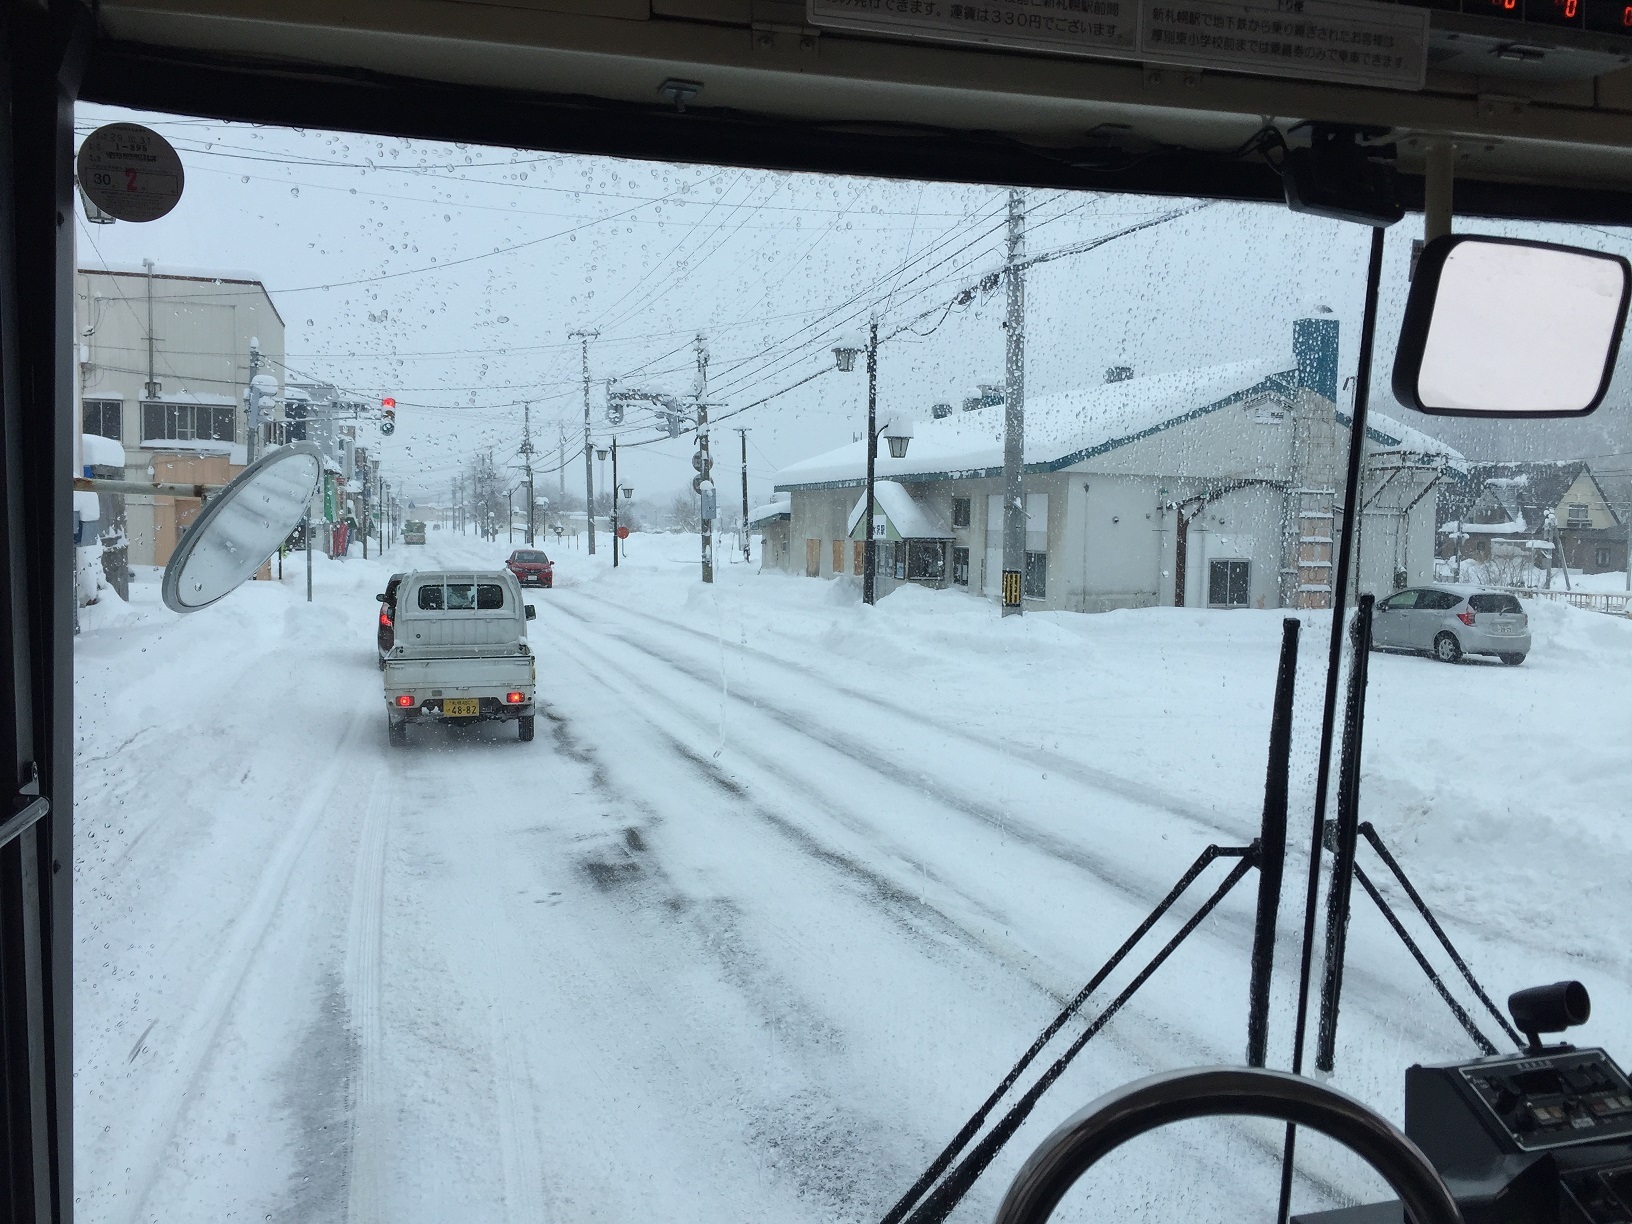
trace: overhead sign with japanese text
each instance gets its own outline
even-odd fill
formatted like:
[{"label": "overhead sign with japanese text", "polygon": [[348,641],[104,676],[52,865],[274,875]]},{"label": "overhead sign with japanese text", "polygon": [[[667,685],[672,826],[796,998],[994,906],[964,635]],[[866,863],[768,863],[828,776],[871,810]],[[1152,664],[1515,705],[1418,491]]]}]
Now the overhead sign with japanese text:
[{"label": "overhead sign with japanese text", "polygon": [[1393,88],[1421,89],[1425,83],[1429,17],[1425,9],[1365,0],[916,0],[806,0],[810,24],[934,41],[967,43]]},{"label": "overhead sign with japanese text", "polygon": [[900,35],[937,41],[960,42],[1078,54],[1132,56],[1137,49],[1136,0],[807,0],[807,16],[812,25]]},{"label": "overhead sign with japanese text", "polygon": [[1143,60],[1214,69],[1415,90],[1423,87],[1426,75],[1429,15],[1427,10],[1361,0],[1139,0],[1139,52]]}]

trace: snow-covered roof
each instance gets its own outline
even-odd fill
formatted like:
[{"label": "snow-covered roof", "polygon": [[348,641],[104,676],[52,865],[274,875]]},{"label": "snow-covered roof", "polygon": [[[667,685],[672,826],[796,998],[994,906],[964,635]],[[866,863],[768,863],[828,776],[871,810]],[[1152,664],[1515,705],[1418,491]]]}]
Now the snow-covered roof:
[{"label": "snow-covered roof", "polygon": [[98,495],[93,492],[76,489],[73,493],[73,509],[82,522],[94,522],[99,519],[100,511],[100,505]]},{"label": "snow-covered roof", "polygon": [[[152,273],[155,279],[183,279],[213,282],[247,284],[261,286],[263,282],[258,274],[252,271],[233,269],[215,269],[165,264],[156,264]],[[147,269],[139,263],[133,264],[111,261],[99,267],[80,267],[79,272],[86,275],[128,275],[144,277],[148,275]]]},{"label": "snow-covered roof", "polygon": [[[875,513],[881,513],[902,539],[953,539],[953,533],[937,513],[915,501],[904,486],[894,481],[880,481],[874,480]],[[850,512],[847,523],[847,534],[854,538],[859,523],[865,512],[866,495],[864,491]]]},{"label": "snow-covered roof", "polygon": [[[1199,369],[1189,369],[1075,389],[1029,400],[1026,407],[1026,471],[1055,470],[1261,393],[1291,399],[1296,377],[1283,358],[1266,358]],[[916,433],[904,459],[880,453],[875,468],[878,477],[969,477],[990,475],[1002,469],[1004,407],[995,405],[915,423]],[[778,489],[854,484],[865,477],[866,445],[858,441],[785,467],[777,479]]]},{"label": "snow-covered roof", "polygon": [[751,510],[748,516],[749,526],[760,523],[789,517],[791,513],[791,493],[776,493],[771,502]]},{"label": "snow-covered roof", "polygon": [[[1462,454],[1442,441],[1381,413],[1367,410],[1367,436],[1373,443],[1400,451],[1412,456],[1439,459],[1464,475],[1471,466]],[[1340,410],[1336,414],[1338,421],[1346,426],[1351,420],[1350,416]]]},{"label": "snow-covered roof", "polygon": [[81,455],[83,464],[87,466],[100,466],[123,467],[126,463],[125,450],[118,441],[94,434],[87,433],[82,435]]}]

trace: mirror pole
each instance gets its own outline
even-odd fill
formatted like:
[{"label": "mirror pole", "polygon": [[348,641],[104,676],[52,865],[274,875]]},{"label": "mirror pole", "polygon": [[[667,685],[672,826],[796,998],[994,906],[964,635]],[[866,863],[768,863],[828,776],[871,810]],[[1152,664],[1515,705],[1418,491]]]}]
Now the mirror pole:
[{"label": "mirror pole", "polygon": [[1424,178],[1424,244],[1451,232],[1453,209],[1453,192],[1455,144],[1447,138],[1436,138],[1427,142]]}]

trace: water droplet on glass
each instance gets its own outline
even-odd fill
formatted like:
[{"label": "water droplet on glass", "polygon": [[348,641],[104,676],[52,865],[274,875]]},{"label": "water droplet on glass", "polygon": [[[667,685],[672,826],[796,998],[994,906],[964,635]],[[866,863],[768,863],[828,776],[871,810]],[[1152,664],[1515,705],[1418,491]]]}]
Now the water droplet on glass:
[{"label": "water droplet on glass", "polygon": [[241,177],[241,182],[246,184],[250,181],[249,176],[245,175]]},{"label": "water droplet on glass", "polygon": [[301,194],[298,187],[291,187],[290,192],[292,197],[297,197]]}]

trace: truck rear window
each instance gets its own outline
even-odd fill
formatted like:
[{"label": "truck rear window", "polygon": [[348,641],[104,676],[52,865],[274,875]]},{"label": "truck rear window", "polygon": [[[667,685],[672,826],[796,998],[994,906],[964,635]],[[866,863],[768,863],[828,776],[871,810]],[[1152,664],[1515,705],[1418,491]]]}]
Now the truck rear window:
[{"label": "truck rear window", "polygon": [[502,585],[494,583],[451,583],[423,585],[419,588],[417,601],[421,610],[499,610],[505,607],[504,590]]}]

